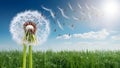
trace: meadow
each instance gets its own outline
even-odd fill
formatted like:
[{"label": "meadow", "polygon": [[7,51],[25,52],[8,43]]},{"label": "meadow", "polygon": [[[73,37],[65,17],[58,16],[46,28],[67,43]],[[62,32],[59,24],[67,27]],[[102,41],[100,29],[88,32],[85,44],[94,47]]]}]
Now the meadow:
[{"label": "meadow", "polygon": [[[33,68],[120,68],[120,51],[64,51],[58,52],[48,51],[44,52],[38,51],[37,52],[33,52]],[[0,68],[21,68],[22,64],[22,53],[23,52],[15,50],[17,51],[1,51],[0,54]],[[27,68],[28,68],[28,59],[27,60]],[[26,57],[28,58],[28,56]]]}]

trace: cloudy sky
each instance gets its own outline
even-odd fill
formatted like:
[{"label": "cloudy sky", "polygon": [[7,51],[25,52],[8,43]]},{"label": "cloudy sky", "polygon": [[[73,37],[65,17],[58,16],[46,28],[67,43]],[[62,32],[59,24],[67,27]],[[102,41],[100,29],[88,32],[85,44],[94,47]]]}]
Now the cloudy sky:
[{"label": "cloudy sky", "polygon": [[10,24],[14,16],[16,16],[17,13],[23,12],[26,10],[36,10],[46,17],[46,19],[50,21],[50,33],[48,38],[46,42],[41,45],[37,46],[34,46],[34,50],[52,50],[56,51],[67,50],[116,50],[120,49],[120,25],[120,13],[119,15],[120,9],[120,1],[118,0],[74,0],[9,0],[0,0],[0,19],[1,23],[0,30],[0,50],[10,50],[14,49],[21,50],[22,48],[22,46],[18,44],[13,40],[12,41],[12,36],[10,32],[9,33]]}]

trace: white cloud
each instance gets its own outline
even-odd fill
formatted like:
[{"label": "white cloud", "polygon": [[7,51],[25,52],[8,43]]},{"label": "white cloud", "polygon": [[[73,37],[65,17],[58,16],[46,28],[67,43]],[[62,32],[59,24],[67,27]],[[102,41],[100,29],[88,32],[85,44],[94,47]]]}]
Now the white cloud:
[{"label": "white cloud", "polygon": [[111,36],[111,39],[114,40],[120,40],[120,35],[115,35],[117,36]]},{"label": "white cloud", "polygon": [[105,39],[109,34],[109,33],[106,29],[102,29],[104,30],[98,31],[97,32],[91,31],[86,33],[80,34],[73,34],[73,37],[77,38],[90,39],[97,39],[95,40]]},{"label": "white cloud", "polygon": [[82,33],[70,35],[65,34],[61,36],[57,36],[59,37],[56,39],[61,39],[59,38],[64,39],[76,38],[87,39],[92,39],[99,40],[106,39],[106,37],[108,37],[110,33],[105,29],[102,29],[102,30],[95,32],[96,31],[91,31],[86,33],[80,34]]},{"label": "white cloud", "polygon": [[53,44],[49,43],[50,44],[34,47],[36,48],[32,50],[41,50],[45,51],[49,50],[56,51],[65,51],[63,50],[68,51],[88,51],[89,50],[90,51],[103,50],[101,51],[106,50],[120,50],[120,45],[119,47],[120,44],[119,43],[105,42],[107,41],[97,42],[93,41],[95,42],[73,42],[65,41],[63,42],[61,44],[61,42]]},{"label": "white cloud", "polygon": [[66,34],[65,34],[61,36],[57,36],[57,39],[70,39],[72,37],[70,35]]}]

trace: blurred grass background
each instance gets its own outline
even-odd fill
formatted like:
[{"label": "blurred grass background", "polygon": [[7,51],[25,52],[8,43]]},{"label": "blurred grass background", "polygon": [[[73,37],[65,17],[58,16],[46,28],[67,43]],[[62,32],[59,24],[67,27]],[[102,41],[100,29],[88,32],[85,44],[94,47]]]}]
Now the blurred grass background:
[{"label": "blurred grass background", "polygon": [[[33,68],[120,68],[120,51],[78,51],[80,52],[76,51],[64,51],[58,52],[48,51],[44,52],[38,51],[37,52],[33,52]],[[21,68],[22,64],[22,53],[23,52],[15,50],[17,51],[1,51],[0,54],[0,68]],[[28,62],[29,62],[27,57],[27,68],[28,68]]]}]

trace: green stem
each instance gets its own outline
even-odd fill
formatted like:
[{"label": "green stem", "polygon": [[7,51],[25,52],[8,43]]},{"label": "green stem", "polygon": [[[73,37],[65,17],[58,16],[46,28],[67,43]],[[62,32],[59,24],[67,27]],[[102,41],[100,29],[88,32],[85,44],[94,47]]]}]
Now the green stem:
[{"label": "green stem", "polygon": [[32,68],[32,46],[30,44],[29,49],[29,68]]},{"label": "green stem", "polygon": [[27,48],[25,44],[23,44],[24,48],[23,49],[23,68],[26,68],[26,48]]}]

